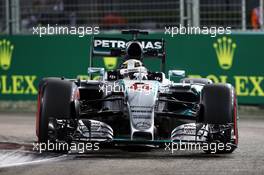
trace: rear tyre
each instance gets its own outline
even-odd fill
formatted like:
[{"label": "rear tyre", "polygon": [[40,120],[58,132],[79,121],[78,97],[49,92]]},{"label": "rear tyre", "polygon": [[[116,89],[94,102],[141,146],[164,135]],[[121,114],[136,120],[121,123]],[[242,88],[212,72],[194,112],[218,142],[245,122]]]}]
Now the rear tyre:
[{"label": "rear tyre", "polygon": [[49,139],[49,135],[50,129],[49,122],[56,119],[70,119],[76,117],[77,113],[75,109],[74,98],[76,93],[78,89],[75,83],[67,80],[63,80],[58,78],[48,78],[42,80],[39,85],[38,102],[38,109],[36,123],[36,127],[38,139],[39,143],[40,142],[46,143]]},{"label": "rear tyre", "polygon": [[[237,116],[237,102],[235,93],[234,89],[231,85],[227,84],[212,84],[208,85],[205,85],[203,89],[201,94],[202,98],[202,114],[199,120],[206,124],[209,124],[210,127],[214,129],[220,128],[224,126],[231,126],[226,129],[222,129],[223,132],[219,133],[211,133],[210,135],[213,143],[214,141],[218,142],[223,143],[228,146],[225,146],[222,150],[216,149],[216,153],[232,153],[236,148],[238,144],[238,139]],[[204,152],[212,152],[210,150]]]}]

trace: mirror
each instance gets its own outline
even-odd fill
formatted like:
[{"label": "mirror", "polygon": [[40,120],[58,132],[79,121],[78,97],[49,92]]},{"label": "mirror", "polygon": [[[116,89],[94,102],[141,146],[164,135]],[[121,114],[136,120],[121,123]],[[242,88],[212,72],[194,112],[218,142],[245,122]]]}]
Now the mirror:
[{"label": "mirror", "polygon": [[169,73],[169,79],[170,81],[171,77],[181,77],[181,78],[185,77],[185,71],[183,70],[169,70],[168,75]]},{"label": "mirror", "polygon": [[103,77],[105,72],[105,69],[104,68],[94,67],[88,67],[88,74],[91,80],[92,75],[98,73],[99,73],[100,76]]}]

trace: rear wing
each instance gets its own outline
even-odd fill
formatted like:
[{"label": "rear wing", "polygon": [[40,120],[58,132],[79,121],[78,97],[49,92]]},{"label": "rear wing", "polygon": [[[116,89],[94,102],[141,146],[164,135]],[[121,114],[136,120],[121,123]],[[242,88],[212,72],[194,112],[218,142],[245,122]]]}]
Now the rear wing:
[{"label": "rear wing", "polygon": [[[141,45],[143,49],[143,59],[148,58],[153,59],[158,58],[156,59],[161,59],[161,71],[165,72],[165,61],[166,57],[165,48],[165,43],[163,39],[138,39],[134,37],[131,41],[131,38],[130,40],[122,38],[116,38],[98,37],[94,37],[91,39],[90,52],[90,58],[89,63],[90,67],[93,67],[93,59],[99,58],[100,57],[104,57],[108,56],[117,57],[120,59],[123,59],[126,53],[126,49],[128,42],[133,41],[138,41]],[[128,32],[127,34],[128,34],[132,34]],[[123,34],[126,34],[124,31]]]}]

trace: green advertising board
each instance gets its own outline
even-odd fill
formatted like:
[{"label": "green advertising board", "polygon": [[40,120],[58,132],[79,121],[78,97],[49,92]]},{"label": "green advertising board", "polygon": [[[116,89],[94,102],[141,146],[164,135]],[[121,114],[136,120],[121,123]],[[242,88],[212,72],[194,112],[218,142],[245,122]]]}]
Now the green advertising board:
[{"label": "green advertising board", "polygon": [[[181,69],[186,70],[186,74],[191,77],[204,77],[212,79],[215,82],[227,82],[234,85],[237,93],[239,104],[264,104],[264,35],[246,35],[239,34],[233,35],[212,37],[203,35],[188,35],[171,37],[163,34],[151,34],[148,38],[165,39],[166,43],[166,72],[171,69]],[[81,38],[77,36],[45,36],[41,37],[35,36],[8,36],[0,35],[0,100],[36,100],[38,82],[41,78],[46,77],[63,76],[68,78],[85,77],[87,74],[87,69],[89,61],[90,44],[91,36]],[[112,57],[106,57],[96,61],[94,66],[102,66],[108,69],[115,69],[118,65],[117,59]],[[160,71],[160,60],[146,60],[147,67],[152,71]],[[118,35],[101,35],[101,37],[111,37],[124,38],[124,36]]]}]

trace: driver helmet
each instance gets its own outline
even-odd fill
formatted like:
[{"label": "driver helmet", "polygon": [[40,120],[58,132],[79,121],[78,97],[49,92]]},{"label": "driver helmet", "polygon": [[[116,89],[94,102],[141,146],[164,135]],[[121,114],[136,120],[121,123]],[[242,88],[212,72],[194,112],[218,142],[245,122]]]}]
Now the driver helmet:
[{"label": "driver helmet", "polygon": [[147,69],[146,69],[141,61],[134,59],[130,59],[126,61],[121,65],[120,74],[122,75],[124,79],[131,79],[129,80],[138,79],[147,79]]}]

